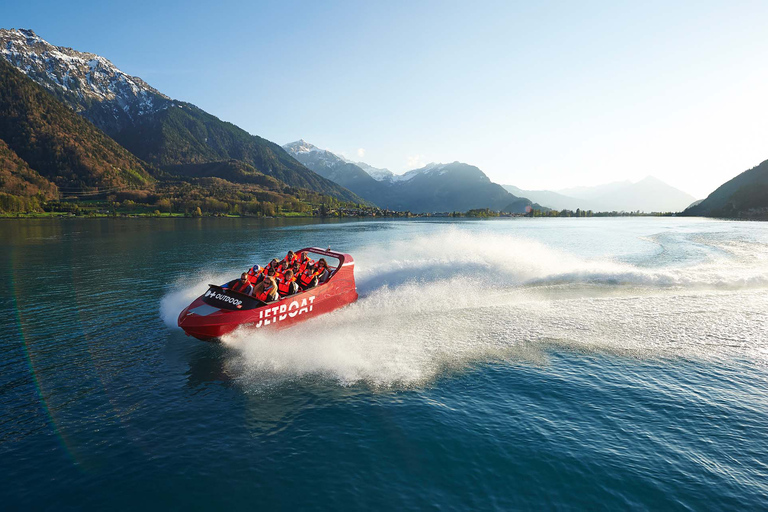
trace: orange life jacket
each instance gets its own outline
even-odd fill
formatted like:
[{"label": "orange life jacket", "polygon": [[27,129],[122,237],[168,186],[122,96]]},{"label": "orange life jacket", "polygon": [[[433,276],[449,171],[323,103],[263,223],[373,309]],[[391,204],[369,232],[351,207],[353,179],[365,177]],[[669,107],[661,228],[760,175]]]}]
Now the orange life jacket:
[{"label": "orange life jacket", "polygon": [[317,274],[314,272],[303,272],[299,277],[299,282],[303,288],[309,286],[316,277]]},{"label": "orange life jacket", "polygon": [[295,278],[291,278],[290,280],[285,280],[281,278],[278,283],[278,293],[283,296],[287,295],[291,293],[291,284],[295,282]]},{"label": "orange life jacket", "polygon": [[263,290],[257,297],[257,299],[263,302],[267,302],[270,299],[272,288],[268,289],[270,290]]},{"label": "orange life jacket", "polygon": [[281,263],[284,262],[288,265],[288,267],[292,266],[292,264],[296,261],[298,261],[298,255],[294,254],[294,255],[290,260],[287,254],[283,259]]},{"label": "orange life jacket", "polygon": [[315,273],[318,277],[319,281],[324,274],[325,274],[326,280],[330,277],[330,270],[326,267],[322,267],[322,269],[317,269]]},{"label": "orange life jacket", "polygon": [[305,259],[299,259],[299,273],[303,273],[306,269],[308,267],[312,265],[314,265],[314,261],[310,258]]},{"label": "orange life jacket", "polygon": [[252,268],[247,271],[248,277],[248,279],[251,284],[255,284],[259,282],[259,278],[262,274],[266,274],[266,268],[262,268],[258,272],[254,272]]}]

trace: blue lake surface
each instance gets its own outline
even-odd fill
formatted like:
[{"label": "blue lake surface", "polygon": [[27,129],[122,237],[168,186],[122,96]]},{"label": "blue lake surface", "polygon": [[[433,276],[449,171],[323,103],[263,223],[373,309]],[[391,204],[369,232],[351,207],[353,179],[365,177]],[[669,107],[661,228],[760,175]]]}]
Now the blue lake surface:
[{"label": "blue lake surface", "polygon": [[[4,509],[108,508],[411,510],[557,509],[562,510],[766,510],[768,502],[768,224],[681,218],[341,221],[220,219],[28,220],[0,222],[0,284],[0,502]],[[175,326],[177,314],[211,282],[220,283],[291,249],[314,245],[342,250],[355,256],[359,302],[281,332],[238,330],[216,345],[189,338]]]}]

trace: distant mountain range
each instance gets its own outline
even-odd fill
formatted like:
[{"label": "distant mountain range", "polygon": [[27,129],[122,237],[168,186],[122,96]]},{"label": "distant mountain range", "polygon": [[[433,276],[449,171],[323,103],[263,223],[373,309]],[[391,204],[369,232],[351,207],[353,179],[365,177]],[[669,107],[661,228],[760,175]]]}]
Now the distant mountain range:
[{"label": "distant mountain range", "polygon": [[329,151],[321,149],[303,140],[298,140],[282,147],[307,167],[383,208],[402,211],[410,211],[415,213],[463,211],[486,208],[493,210],[517,213],[525,212],[527,207],[542,209],[540,205],[509,193],[500,186],[494,183],[478,168],[464,163],[432,164],[400,175],[362,163],[353,163]]},{"label": "distant mountain range", "polygon": [[576,209],[609,212],[613,211],[670,212],[680,212],[694,202],[696,198],[665,183],[649,175],[648,177],[635,183],[628,181],[616,182],[590,187],[583,186],[555,191],[540,190],[536,191],[523,190],[511,185],[504,185],[505,189],[514,194],[524,196],[557,210],[567,209],[576,211]]},{"label": "distant mountain range", "polygon": [[30,30],[0,30],[0,56],[59,100],[128,150],[139,163],[133,166],[145,172],[148,164],[168,172],[184,173],[180,166],[232,160],[240,161],[259,172],[272,177],[289,186],[333,196],[340,200],[362,202],[361,198],[333,182],[322,177],[308,169],[286,153],[280,146],[223,121],[190,104],[172,99],[151,87],[138,77],[133,77],[121,71],[108,60],[100,56],[50,44]]},{"label": "distant mountain range", "polygon": [[692,205],[682,213],[686,215],[763,220],[768,220],[768,159],[757,166],[740,174],[719,187],[702,201]]},{"label": "distant mountain range", "polygon": [[684,214],[747,218],[768,218],[768,165],[767,161],[724,184],[704,200],[696,203],[695,198],[650,176],[636,183],[617,182],[595,187],[578,187],[556,191],[533,191],[495,184],[478,168],[464,163],[432,164],[400,175],[362,163],[348,160],[303,141],[280,146],[223,121],[193,105],[170,98],[137,77],[128,75],[99,55],[51,45],[30,30],[0,30],[0,210],[14,204],[29,206],[64,195],[131,193],[134,199],[161,204],[199,205],[216,212],[247,211],[270,215],[282,207],[305,212],[311,203],[342,201],[375,204],[384,208],[417,212],[462,211],[484,208],[518,213],[542,205],[559,210],[628,211],[661,212],[686,210]]}]

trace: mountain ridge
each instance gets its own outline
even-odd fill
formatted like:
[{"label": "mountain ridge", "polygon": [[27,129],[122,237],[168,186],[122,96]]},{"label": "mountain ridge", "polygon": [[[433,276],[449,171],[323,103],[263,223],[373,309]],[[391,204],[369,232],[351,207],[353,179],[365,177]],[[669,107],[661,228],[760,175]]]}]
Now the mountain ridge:
[{"label": "mountain ridge", "polygon": [[419,169],[415,169],[399,175],[366,164],[367,168],[378,174],[379,180],[370,175],[360,166],[330,151],[321,149],[301,139],[282,146],[302,163],[320,174],[341,184],[354,192],[384,208],[417,213],[464,211],[487,208],[515,213],[524,213],[527,207],[542,209],[540,205],[534,204],[526,198],[518,198],[490,180],[479,168],[460,162],[445,164],[432,163]]},{"label": "mountain ridge", "polygon": [[529,191],[510,185],[503,186],[514,194],[517,190],[533,200],[547,205],[558,210],[566,209],[571,210],[591,210],[597,212],[626,211],[624,212],[640,211],[648,213],[657,212],[681,212],[697,199],[692,196],[650,175],[636,182],[626,181],[613,182],[594,186],[580,186],[555,191],[549,190]]},{"label": "mountain ridge", "polygon": [[754,167],[739,174],[719,187],[703,200],[697,204],[693,204],[682,213],[687,216],[702,216],[764,220],[768,220],[768,159]]},{"label": "mountain ridge", "polygon": [[289,155],[278,145],[222,120],[189,103],[172,99],[153,88],[141,79],[124,73],[107,59],[95,54],[52,45],[30,30],[0,29],[0,56],[89,121],[140,159],[162,168],[166,167],[234,159],[241,160],[263,173],[283,181],[289,186],[331,195],[342,201],[362,202],[361,198],[341,186],[314,173]]}]

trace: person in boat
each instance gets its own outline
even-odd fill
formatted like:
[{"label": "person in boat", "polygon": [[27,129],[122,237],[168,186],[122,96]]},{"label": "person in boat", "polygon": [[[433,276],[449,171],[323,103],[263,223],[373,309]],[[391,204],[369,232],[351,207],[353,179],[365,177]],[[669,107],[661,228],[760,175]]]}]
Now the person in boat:
[{"label": "person in boat", "polygon": [[256,285],[262,282],[267,275],[266,269],[264,267],[261,272],[256,276],[256,280],[254,284],[255,285]]},{"label": "person in boat", "polygon": [[302,252],[299,257],[299,273],[303,273],[306,269],[306,268],[314,266],[314,261],[308,256],[307,252]]},{"label": "person in boat", "polygon": [[289,250],[286,256],[283,260],[284,263],[289,266],[293,264],[298,259],[296,254],[293,251]]},{"label": "person in boat", "polygon": [[298,281],[299,286],[302,290],[306,290],[314,287],[318,284],[318,280],[317,275],[313,266],[307,266],[304,271],[299,274]]},{"label": "person in boat", "polygon": [[263,302],[270,302],[278,300],[279,298],[276,284],[274,279],[268,275],[264,277],[263,281],[256,286],[254,292],[254,296],[259,300]]},{"label": "person in boat", "polygon": [[327,265],[325,258],[320,258],[317,263],[315,267],[315,271],[318,279],[318,283],[324,283],[330,276],[330,272]]},{"label": "person in boat", "polygon": [[267,264],[266,268],[267,270],[272,269],[276,271],[277,271],[280,265],[280,262],[275,258],[274,258]]},{"label": "person in boat", "polygon": [[248,276],[250,284],[256,284],[263,279],[262,275],[263,271],[262,267],[257,264],[247,271]]},{"label": "person in boat", "polygon": [[289,267],[283,265],[285,264],[281,262],[280,266],[276,269],[275,276],[277,280],[281,279],[289,269]]},{"label": "person in boat", "polygon": [[281,262],[277,262],[276,264],[269,268],[268,269],[268,274],[271,270],[273,272],[272,276],[276,279],[280,278],[283,274],[285,270],[283,267],[283,263]]},{"label": "person in boat", "polygon": [[247,295],[253,294],[254,287],[251,283],[249,279],[248,273],[244,272],[241,276],[240,280],[236,281],[231,287],[231,290],[237,292]]},{"label": "person in boat", "polygon": [[292,295],[298,292],[299,290],[298,284],[297,284],[292,270],[287,270],[283,276],[283,277],[278,280],[277,284],[278,292],[281,297]]}]

